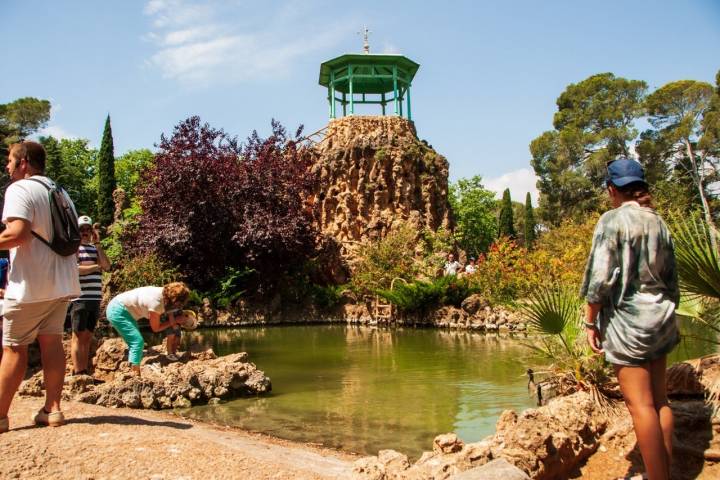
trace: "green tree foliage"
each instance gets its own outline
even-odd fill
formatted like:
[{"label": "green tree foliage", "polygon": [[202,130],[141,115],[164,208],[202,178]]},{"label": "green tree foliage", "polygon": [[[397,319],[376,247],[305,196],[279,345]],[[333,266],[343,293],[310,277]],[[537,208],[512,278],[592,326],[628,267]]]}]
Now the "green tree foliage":
[{"label": "green tree foliage", "polygon": [[97,159],[98,151],[88,147],[89,140],[84,139],[62,139],[59,143],[60,153],[62,162],[58,180],[71,196],[79,214],[88,215],[95,219],[97,204]]},{"label": "green tree foliage", "polygon": [[525,210],[524,235],[524,243],[526,248],[530,249],[535,240],[536,236],[535,230],[536,228],[536,223],[534,215],[534,210],[532,206],[532,202],[531,197],[529,191],[526,195]]},{"label": "green tree foliage", "polygon": [[559,224],[562,219],[568,217],[579,218],[588,212],[597,210],[602,203],[600,199],[606,163],[619,155],[629,155],[629,142],[639,134],[634,127],[634,121],[642,112],[642,100],[647,87],[646,82],[616,77],[611,73],[602,73],[590,77],[576,84],[570,84],[557,100],[558,109],[553,120],[554,130],[545,132],[531,142],[532,165],[539,179],[540,199],[540,217],[549,224]]},{"label": "green tree foliage", "polygon": [[[684,80],[668,83],[648,96],[645,101],[649,122],[655,129],[654,133],[645,135],[641,141],[646,143],[640,147],[641,154],[651,152],[659,158],[651,158],[650,164],[659,163],[662,177],[666,179],[673,169],[678,168],[685,173],[692,181],[705,214],[706,221],[713,226],[713,221],[705,190],[708,180],[708,174],[716,174],[709,177],[715,180],[717,175],[717,166],[708,151],[698,148],[698,141],[702,135],[702,125],[703,115],[709,107],[714,93],[711,84],[690,80]],[[662,172],[663,165],[667,172]]]},{"label": "green tree foliage", "polygon": [[46,153],[46,167],[45,172],[47,176],[62,185],[64,185],[62,158],[59,142],[54,137],[50,136],[48,137],[40,137],[39,141],[44,146]]},{"label": "green tree foliage", "polygon": [[709,106],[703,115],[702,124],[703,135],[699,142],[698,147],[714,157],[720,156],[720,69],[716,75],[716,85]]},{"label": "green tree foliage", "polygon": [[25,97],[6,104],[0,104],[0,157],[4,158],[7,153],[6,149],[11,144],[26,138],[30,135],[46,125],[50,117],[51,106],[49,100],[42,100],[31,97]]},{"label": "green tree foliage", "polygon": [[103,226],[108,226],[113,222],[114,204],[112,195],[116,187],[114,149],[110,118],[109,114],[106,119],[102,140],[98,157],[98,174],[97,221]]},{"label": "green tree foliage", "polygon": [[514,223],[513,207],[509,189],[505,189],[501,203],[500,212],[498,222],[498,233],[500,237],[504,236],[512,239],[516,238],[516,233]]},{"label": "green tree foliage", "polygon": [[46,163],[46,174],[65,188],[72,199],[79,214],[88,215],[94,218],[97,196],[97,169],[96,165],[97,157],[97,150],[88,148],[88,140],[82,139],[63,139],[59,141],[55,138],[51,137],[41,137],[40,141],[46,149],[47,156]]},{"label": "green tree foliage", "polygon": [[450,186],[449,199],[456,221],[455,237],[460,247],[470,255],[476,257],[481,253],[485,252],[497,235],[497,224],[495,212],[495,204],[494,193],[484,188],[480,176],[475,176],[470,179],[461,179],[456,183]]},{"label": "green tree foliage", "polygon": [[131,201],[135,197],[136,187],[141,177],[154,163],[154,155],[149,149],[138,149],[129,151],[115,160],[115,176],[118,186],[122,188],[128,196]]}]

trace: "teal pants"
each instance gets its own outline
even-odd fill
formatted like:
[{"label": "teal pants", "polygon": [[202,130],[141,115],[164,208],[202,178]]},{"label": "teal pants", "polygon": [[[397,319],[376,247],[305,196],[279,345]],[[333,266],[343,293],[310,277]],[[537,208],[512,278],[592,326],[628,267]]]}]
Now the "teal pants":
[{"label": "teal pants", "polygon": [[144,340],[140,332],[136,321],[125,307],[118,301],[112,300],[107,307],[106,312],[107,319],[127,344],[129,348],[129,361],[134,365],[139,365],[143,356]]}]

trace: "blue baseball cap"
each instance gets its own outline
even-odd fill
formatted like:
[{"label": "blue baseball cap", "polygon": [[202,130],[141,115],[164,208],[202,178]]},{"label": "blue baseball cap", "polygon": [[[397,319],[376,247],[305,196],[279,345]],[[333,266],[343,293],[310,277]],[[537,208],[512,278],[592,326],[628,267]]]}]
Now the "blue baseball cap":
[{"label": "blue baseball cap", "polygon": [[638,182],[646,183],[644,171],[640,163],[633,159],[621,158],[610,162],[607,166],[607,171],[606,184],[611,184],[618,187],[622,187],[631,183]]}]

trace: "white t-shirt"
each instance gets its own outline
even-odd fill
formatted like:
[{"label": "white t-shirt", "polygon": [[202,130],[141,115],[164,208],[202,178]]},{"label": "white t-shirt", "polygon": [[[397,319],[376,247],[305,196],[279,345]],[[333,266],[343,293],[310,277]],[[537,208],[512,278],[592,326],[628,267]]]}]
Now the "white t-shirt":
[{"label": "white t-shirt", "polygon": [[468,264],[465,268],[465,272],[469,274],[472,274],[476,273],[477,269],[475,265]]},{"label": "white t-shirt", "polygon": [[160,314],[165,312],[162,294],[163,287],[146,286],[148,287],[141,287],[121,293],[112,300],[117,301],[123,305],[133,317],[136,321],[142,318],[149,318],[150,311]]},{"label": "white t-shirt", "polygon": [[462,267],[460,263],[456,260],[452,262],[446,262],[444,268],[445,275],[456,275],[458,272]]},{"label": "white t-shirt", "polygon": [[[80,293],[77,260],[75,254],[64,257],[55,253],[51,248],[33,235],[29,241],[10,250],[10,265],[5,298],[14,300],[19,303],[32,303],[64,298],[76,298]],[[49,241],[52,237],[52,223],[48,190],[37,182],[26,179],[22,179],[12,183],[6,190],[2,218],[2,222],[7,224],[9,219],[15,218],[28,220],[33,231]],[[47,177],[34,176],[47,184],[52,183]]]}]

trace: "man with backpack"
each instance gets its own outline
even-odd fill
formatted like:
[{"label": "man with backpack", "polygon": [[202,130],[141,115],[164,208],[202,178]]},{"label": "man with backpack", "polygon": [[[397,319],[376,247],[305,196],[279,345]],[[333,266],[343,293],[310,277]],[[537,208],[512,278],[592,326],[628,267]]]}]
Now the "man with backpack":
[{"label": "man with backpack", "polygon": [[76,214],[72,202],[64,191],[44,175],[46,154],[40,143],[26,141],[10,146],[6,169],[13,183],[6,190],[2,218],[7,227],[0,235],[0,250],[10,250],[10,271],[5,295],[2,345],[3,355],[0,364],[0,433],[9,430],[7,414],[13,398],[24,376],[27,364],[28,345],[37,338],[40,347],[46,396],[45,404],[33,418],[34,424],[59,426],[65,423],[60,403],[65,371],[65,358],[62,342],[63,327],[69,300],[80,295],[77,263],[75,253],[80,243]]}]

